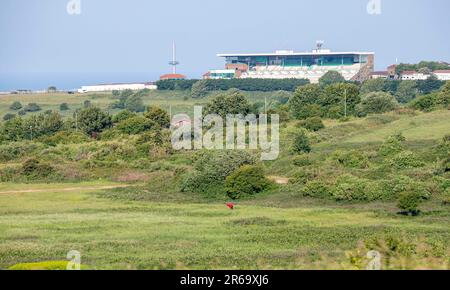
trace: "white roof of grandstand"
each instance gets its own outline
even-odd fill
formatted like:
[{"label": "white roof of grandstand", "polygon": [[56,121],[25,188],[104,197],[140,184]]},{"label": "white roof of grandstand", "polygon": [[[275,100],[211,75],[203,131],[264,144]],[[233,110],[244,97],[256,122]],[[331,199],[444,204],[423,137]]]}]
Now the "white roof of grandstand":
[{"label": "white roof of grandstand", "polygon": [[317,52],[299,52],[301,53],[293,52],[287,52],[265,53],[245,53],[223,54],[217,54],[218,57],[233,57],[242,56],[246,57],[255,56],[300,56],[321,55],[350,55],[354,54],[359,55],[376,54],[373,52],[337,52],[323,51],[319,51]]}]

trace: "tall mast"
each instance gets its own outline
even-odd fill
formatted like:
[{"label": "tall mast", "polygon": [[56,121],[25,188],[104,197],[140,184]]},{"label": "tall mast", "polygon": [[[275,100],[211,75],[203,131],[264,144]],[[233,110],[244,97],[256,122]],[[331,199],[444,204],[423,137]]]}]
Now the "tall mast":
[{"label": "tall mast", "polygon": [[176,68],[179,63],[176,59],[176,44],[174,40],[173,44],[172,59],[173,60],[169,62],[169,66],[170,64],[172,67],[172,73],[175,74],[177,73],[177,68]]}]

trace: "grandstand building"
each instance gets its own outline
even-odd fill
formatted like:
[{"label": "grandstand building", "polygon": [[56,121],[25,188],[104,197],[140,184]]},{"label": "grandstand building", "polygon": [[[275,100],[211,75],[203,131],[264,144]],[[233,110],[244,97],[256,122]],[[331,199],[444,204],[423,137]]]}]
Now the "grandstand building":
[{"label": "grandstand building", "polygon": [[[338,71],[346,80],[363,81],[371,78],[374,68],[374,53],[370,52],[335,52],[325,49],[321,49],[321,45],[317,45],[319,47],[311,52],[299,53],[292,51],[277,51],[274,53],[257,53],[235,54],[218,54],[219,57],[225,57],[227,74],[225,78],[230,78],[230,70],[235,70],[233,78],[285,79],[286,78],[308,79],[313,83],[317,83],[322,76],[329,71]],[[221,74],[211,70],[209,74],[205,74],[205,78],[221,78]]]}]

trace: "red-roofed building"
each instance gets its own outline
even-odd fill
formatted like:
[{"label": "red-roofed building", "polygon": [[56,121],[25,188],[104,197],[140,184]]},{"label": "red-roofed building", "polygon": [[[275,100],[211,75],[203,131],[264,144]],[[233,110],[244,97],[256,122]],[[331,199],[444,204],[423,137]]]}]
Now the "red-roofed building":
[{"label": "red-roofed building", "polygon": [[160,80],[182,80],[186,79],[186,76],[181,74],[166,74],[161,76],[160,75]]},{"label": "red-roofed building", "polygon": [[450,79],[450,70],[437,70],[433,72],[439,80],[445,81],[449,81]]}]

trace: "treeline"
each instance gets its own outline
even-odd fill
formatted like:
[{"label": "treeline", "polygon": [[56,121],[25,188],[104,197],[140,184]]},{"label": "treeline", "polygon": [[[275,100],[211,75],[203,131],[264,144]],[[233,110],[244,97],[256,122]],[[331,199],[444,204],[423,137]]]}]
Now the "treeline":
[{"label": "treeline", "polygon": [[445,63],[432,61],[422,61],[417,64],[405,64],[403,63],[398,65],[396,69],[396,74],[400,74],[405,71],[416,71],[431,72],[437,70],[447,70],[449,69],[449,65]]},{"label": "treeline", "polygon": [[202,92],[219,91],[225,91],[231,89],[238,89],[242,91],[261,91],[265,92],[270,91],[289,91],[293,92],[297,87],[309,84],[309,80],[305,79],[228,79],[223,79],[221,80],[168,80],[158,81],[157,84],[159,90],[191,90],[191,89]]}]

